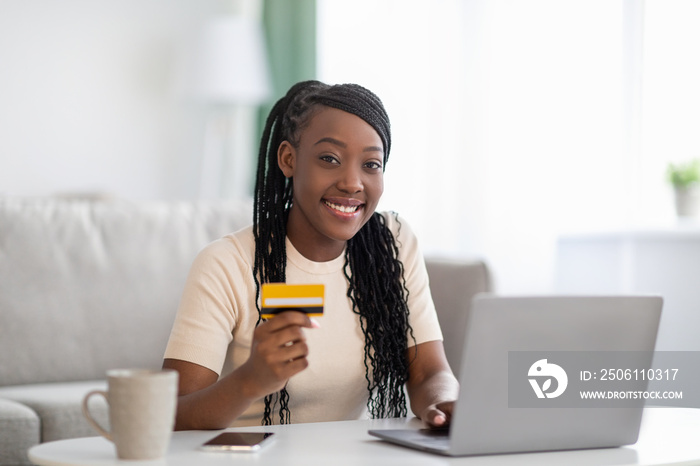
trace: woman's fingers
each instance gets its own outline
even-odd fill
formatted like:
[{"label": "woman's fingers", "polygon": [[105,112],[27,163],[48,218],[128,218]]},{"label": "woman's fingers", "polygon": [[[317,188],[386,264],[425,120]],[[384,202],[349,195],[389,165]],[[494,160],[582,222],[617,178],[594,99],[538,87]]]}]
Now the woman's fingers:
[{"label": "woman's fingers", "polygon": [[[306,338],[303,328],[307,326],[311,327],[308,317],[301,313],[297,312],[285,312],[285,315],[281,314],[270,321],[260,325],[256,331],[255,338],[258,343],[258,350],[265,354],[279,353],[286,355],[304,349],[309,350],[304,346],[298,346],[299,343],[305,343]],[[287,316],[286,314],[299,314],[303,319],[296,316]],[[273,322],[279,319],[279,322]],[[295,357],[299,357],[298,353]]]},{"label": "woman's fingers", "polygon": [[276,362],[289,362],[301,358],[305,358],[308,354],[308,346],[305,341],[290,341],[280,347],[278,351],[275,352],[276,356]]},{"label": "woman's fingers", "polygon": [[265,322],[258,327],[259,328],[264,326],[271,332],[277,331],[285,327],[292,325],[309,328],[315,327],[314,322],[312,319],[302,312],[296,311],[286,311],[278,314],[273,318]]},{"label": "woman's fingers", "polygon": [[312,320],[306,315],[297,311],[288,311],[279,314],[272,319],[261,324],[256,328],[249,362],[255,369],[253,373],[259,384],[267,394],[279,390],[289,378],[305,369],[308,365],[307,357],[309,350],[303,328],[318,328],[318,323]]},{"label": "woman's fingers", "polygon": [[422,418],[430,427],[446,427],[450,422],[455,402],[451,401],[444,402],[438,403],[429,407],[423,415]]}]

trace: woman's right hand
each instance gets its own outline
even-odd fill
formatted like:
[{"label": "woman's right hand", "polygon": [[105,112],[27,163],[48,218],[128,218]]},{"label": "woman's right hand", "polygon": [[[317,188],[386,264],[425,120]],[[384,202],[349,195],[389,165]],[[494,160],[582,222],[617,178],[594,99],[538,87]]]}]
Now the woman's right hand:
[{"label": "woman's right hand", "polygon": [[175,426],[177,430],[221,429],[227,427],[256,400],[282,389],[289,378],[305,369],[308,365],[307,357],[308,349],[303,329],[319,327],[318,323],[299,311],[288,311],[279,314],[270,320],[262,323],[256,328],[253,339],[250,357],[244,364],[222,379],[212,370],[193,363],[175,359],[164,359],[163,367],[177,370],[180,374],[178,407]]},{"label": "woman's right hand", "polygon": [[260,398],[282,389],[290,378],[305,369],[308,365],[307,355],[309,351],[303,328],[318,328],[319,324],[302,312],[294,311],[285,311],[262,323],[255,329],[249,360],[238,369],[246,382],[248,394],[253,398]]}]

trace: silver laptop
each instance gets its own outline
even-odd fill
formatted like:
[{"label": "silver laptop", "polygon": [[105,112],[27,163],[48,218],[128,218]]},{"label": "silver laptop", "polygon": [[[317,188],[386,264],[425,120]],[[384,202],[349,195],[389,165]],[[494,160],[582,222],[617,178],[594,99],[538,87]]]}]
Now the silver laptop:
[{"label": "silver laptop", "polygon": [[[449,430],[369,430],[370,434],[390,442],[430,452],[452,456],[613,447],[636,443],[645,400],[629,395],[647,390],[647,380],[625,380],[624,374],[640,374],[651,367],[662,306],[662,298],[655,296],[595,296],[501,297],[481,294],[474,298],[468,319],[460,373],[460,392]],[[609,398],[592,399],[590,393],[601,393]]]}]

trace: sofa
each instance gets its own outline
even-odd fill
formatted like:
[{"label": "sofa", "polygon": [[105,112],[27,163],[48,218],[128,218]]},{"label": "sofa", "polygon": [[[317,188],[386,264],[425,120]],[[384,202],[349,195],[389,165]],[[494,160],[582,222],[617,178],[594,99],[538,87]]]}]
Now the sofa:
[{"label": "sofa", "polygon": [[[101,200],[0,197],[0,465],[28,465],[27,449],[37,443],[96,434],[83,418],[81,407],[82,398],[89,390],[106,388],[105,371],[116,367],[159,368],[189,266],[199,250],[209,242],[250,223],[252,218],[252,203],[243,201],[197,202],[139,202],[114,199]],[[443,329],[448,360],[458,370],[465,323],[472,295],[491,289],[487,266],[481,261],[428,258],[427,263],[433,295]],[[95,396],[90,409],[103,425],[108,425],[106,402]]]}]

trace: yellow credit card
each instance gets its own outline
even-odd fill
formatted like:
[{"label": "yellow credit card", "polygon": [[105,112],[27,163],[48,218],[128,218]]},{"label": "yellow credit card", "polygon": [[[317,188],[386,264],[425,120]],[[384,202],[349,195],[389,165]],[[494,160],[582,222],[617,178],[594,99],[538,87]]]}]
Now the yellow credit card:
[{"label": "yellow credit card", "polygon": [[274,317],[278,313],[291,310],[296,311],[303,312],[310,316],[322,316],[324,304],[324,285],[320,284],[291,285],[284,283],[267,283],[262,285],[262,318],[267,319]]}]

